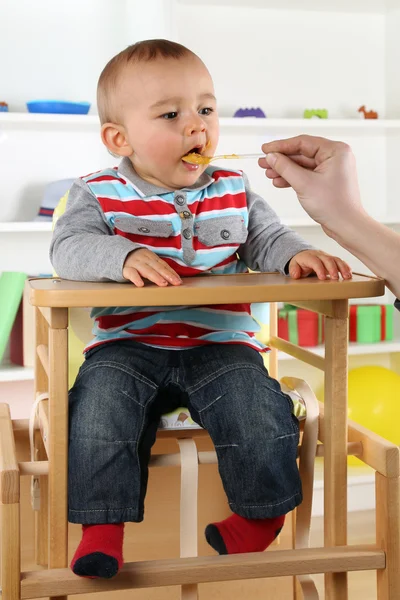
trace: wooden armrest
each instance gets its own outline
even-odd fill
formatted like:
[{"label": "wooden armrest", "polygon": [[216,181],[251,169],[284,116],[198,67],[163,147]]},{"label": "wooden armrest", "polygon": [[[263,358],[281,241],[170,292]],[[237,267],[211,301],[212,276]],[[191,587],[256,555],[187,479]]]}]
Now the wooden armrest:
[{"label": "wooden armrest", "polygon": [[19,488],[20,477],[13,431],[12,423],[8,404],[2,403],[0,406],[0,502],[3,504],[15,504],[19,502],[20,491]]},{"label": "wooden armrest", "polygon": [[[362,444],[362,454],[357,456],[361,460],[376,471],[388,478],[395,478],[400,477],[400,452],[399,447],[355,422],[350,420],[348,423],[348,442],[358,442]],[[320,415],[319,438],[321,442],[324,442],[324,403],[320,403]]]}]

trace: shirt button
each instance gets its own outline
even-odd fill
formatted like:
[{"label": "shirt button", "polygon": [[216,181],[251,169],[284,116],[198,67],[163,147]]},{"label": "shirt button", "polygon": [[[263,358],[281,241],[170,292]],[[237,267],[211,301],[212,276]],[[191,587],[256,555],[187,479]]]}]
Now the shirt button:
[{"label": "shirt button", "polygon": [[175,198],[176,203],[181,206],[183,206],[185,203],[185,197],[181,195],[177,195]]},{"label": "shirt button", "polygon": [[140,227],[139,230],[140,232],[144,233],[148,233],[151,231],[146,227]]},{"label": "shirt button", "polygon": [[188,219],[192,216],[190,212],[188,211],[184,211],[180,213],[179,214],[180,218],[184,219]]},{"label": "shirt button", "polygon": [[183,233],[184,238],[188,240],[192,238],[192,231],[191,233],[190,229],[185,229],[184,228]]},{"label": "shirt button", "polygon": [[228,230],[222,230],[221,233],[221,237],[226,240],[229,239],[231,234],[230,233]]}]

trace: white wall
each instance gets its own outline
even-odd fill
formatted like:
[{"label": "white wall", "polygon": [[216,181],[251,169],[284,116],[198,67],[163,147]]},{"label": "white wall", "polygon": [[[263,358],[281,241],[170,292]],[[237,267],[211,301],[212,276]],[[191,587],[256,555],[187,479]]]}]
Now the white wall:
[{"label": "white wall", "polygon": [[221,112],[225,116],[231,116],[238,106],[260,105],[270,117],[301,117],[305,108],[328,108],[332,117],[355,116],[359,105],[368,104],[383,115],[385,104],[384,71],[385,49],[385,16],[381,14],[347,14],[327,12],[271,10],[243,7],[207,6],[200,4],[179,6],[177,28],[179,40],[198,53],[208,66],[215,80]]},{"label": "white wall", "polygon": [[199,53],[209,67],[215,79],[222,115],[231,116],[237,107],[243,105],[261,105],[271,118],[301,116],[304,107],[328,107],[332,117],[352,116],[360,104],[367,104],[385,114],[385,16],[381,14],[345,14],[332,12],[269,10],[248,7],[206,6],[202,2],[187,4],[175,3],[171,0],[71,0],[65,2],[50,0],[2,0],[0,26],[0,63],[1,99],[8,101],[12,110],[24,110],[26,100],[38,98],[59,98],[94,101],[97,78],[108,59],[129,44],[147,37],[165,36],[177,39]]},{"label": "white wall", "polygon": [[128,45],[149,36],[167,36],[171,33],[172,17],[168,17],[170,6],[170,0],[151,0],[145,3],[138,0],[2,0],[0,7],[0,99],[8,102],[12,111],[26,110],[25,104],[27,100],[43,98],[77,101],[84,100],[94,103],[97,80],[103,67],[112,56]]},{"label": "white wall", "polygon": [[[121,48],[140,39],[165,35],[188,45],[204,59],[215,79],[221,115],[230,116],[238,106],[261,105],[270,117],[300,117],[305,107],[328,107],[331,117],[354,116],[359,105],[364,103],[384,115],[386,106],[391,117],[400,104],[396,63],[400,48],[396,39],[400,17],[399,10],[394,8],[388,14],[378,13],[283,10],[263,10],[253,6],[264,2],[252,0],[249,6],[221,6],[214,2],[159,0],[72,0],[65,2],[50,0],[2,0],[0,24],[0,56],[8,58],[0,61],[0,96],[9,102],[11,110],[23,110],[26,99],[47,97],[94,101],[97,78],[106,61]],[[46,183],[56,179],[74,177],[116,163],[102,147],[96,125],[80,128],[30,127],[8,127],[0,123],[0,221],[31,220],[36,214]],[[321,129],[321,134],[350,142],[356,154],[364,205],[375,217],[400,216],[397,150],[400,136],[343,130]],[[253,160],[234,165],[247,171],[254,189],[264,196],[283,219],[301,218],[304,214],[293,193],[274,189]],[[253,152],[259,150],[262,142],[273,137],[284,137],[294,134],[287,126],[271,133],[266,122],[265,132],[239,133],[237,129],[224,129],[219,149],[224,152]],[[309,3],[326,8],[329,2]],[[295,6],[295,0],[285,0],[286,5]],[[363,9],[364,3],[357,0],[356,6]],[[371,8],[383,2],[370,2]],[[319,234],[320,244],[327,241]]]}]

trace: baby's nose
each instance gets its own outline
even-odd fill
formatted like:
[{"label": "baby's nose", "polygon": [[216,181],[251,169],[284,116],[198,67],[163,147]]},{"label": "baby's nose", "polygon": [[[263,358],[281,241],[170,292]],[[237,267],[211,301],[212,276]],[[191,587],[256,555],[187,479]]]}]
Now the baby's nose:
[{"label": "baby's nose", "polygon": [[206,128],[204,121],[200,117],[196,118],[193,118],[186,123],[185,128],[185,134],[186,136],[190,136],[196,133],[203,132],[207,129]]}]

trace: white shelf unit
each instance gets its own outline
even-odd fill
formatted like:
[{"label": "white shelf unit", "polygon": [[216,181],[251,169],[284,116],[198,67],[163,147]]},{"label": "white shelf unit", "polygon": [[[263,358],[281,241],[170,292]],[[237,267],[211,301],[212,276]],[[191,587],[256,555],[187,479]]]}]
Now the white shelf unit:
[{"label": "white shelf unit", "polygon": [[[324,130],[336,131],[345,129],[358,131],[362,134],[368,132],[380,132],[388,130],[400,130],[400,119],[385,119],[381,118],[375,119],[353,118],[329,118],[325,119],[313,118],[309,119],[303,118],[257,118],[253,117],[237,118],[220,116],[220,124],[222,129],[232,128],[240,130],[248,129],[257,130],[261,133],[265,131],[278,129],[279,130],[301,131],[310,130],[317,132]],[[17,112],[0,112],[0,127],[5,135],[6,129],[14,127],[29,128],[45,128],[49,126],[60,129],[65,126],[72,127],[77,130],[90,128],[99,129],[99,120],[97,114],[83,115],[45,114],[39,113]]]},{"label": "white shelf unit", "polygon": [[44,221],[17,221],[13,222],[0,222],[0,233],[6,234],[7,233],[15,234],[16,233],[46,233],[51,232],[52,228],[52,223]]},{"label": "white shelf unit", "polygon": [[[375,355],[376,354],[388,354],[400,352],[400,339],[398,340],[388,341],[384,341],[374,344],[361,344],[353,342],[349,342],[349,348],[348,352],[349,356]],[[317,345],[319,346],[304,348],[320,356],[324,356],[325,350],[323,345]],[[278,359],[282,361],[291,360],[295,360],[294,357],[283,352],[278,352]]]},{"label": "white shelf unit", "polygon": [[34,368],[24,367],[20,366],[9,363],[2,363],[0,366],[0,384],[3,383],[24,381],[33,380],[34,376]]},{"label": "white shelf unit", "polygon": [[[301,0],[301,8],[298,0],[248,0],[246,3],[246,9],[272,9],[289,10],[341,12],[360,13],[385,14],[390,6],[395,4],[395,0],[337,0],[334,2],[331,0]],[[232,8],[244,6],[241,0],[201,0],[202,5],[209,6],[220,6]],[[200,0],[177,0],[181,5],[198,5]]]},{"label": "white shelf unit", "polygon": [[[242,0],[155,0],[151,3],[129,0],[122,4],[105,0],[71,0],[68,10],[51,0],[41,0],[42,11],[22,0],[12,0],[4,13],[4,34],[0,38],[0,53],[14,56],[13,62],[4,65],[3,86],[7,91],[10,107],[21,112],[0,113],[0,270],[20,270],[33,273],[51,273],[48,252],[51,234],[51,223],[34,222],[46,183],[95,171],[115,163],[100,143],[98,115],[47,115],[22,112],[29,99],[51,97],[91,101],[95,112],[95,90],[97,77],[107,60],[126,45],[147,37],[170,37],[188,46],[206,62],[215,81],[221,116],[221,153],[257,152],[266,140],[306,133],[326,136],[351,143],[356,155],[364,204],[373,216],[386,224],[400,224],[400,183],[397,179],[400,138],[400,88],[398,74],[400,59],[400,3],[396,0],[251,0],[243,4]],[[268,201],[289,226],[300,229],[306,239],[325,250],[351,259],[329,239],[302,210],[291,190],[275,190],[254,161],[226,162],[227,167],[241,168],[248,174],[252,187]],[[399,352],[400,340],[376,345],[350,347],[350,355],[370,358]],[[230,117],[238,107],[261,106],[268,119],[234,119]],[[300,118],[305,108],[328,108],[328,120]],[[3,377],[30,378],[31,372],[8,366],[0,368]],[[361,104],[378,111],[379,120],[362,120],[356,111]],[[84,39],[79,33],[74,7],[79,9],[86,26]],[[282,368],[293,368],[296,362],[282,357]],[[74,39],[74,44],[69,46],[68,61],[64,60],[66,39]],[[356,262],[351,265],[358,271],[366,271]],[[14,34],[16,30],[25,32],[17,40]],[[30,67],[26,67],[25,56],[30,55]],[[140,20],[131,18],[140,9]],[[23,77],[15,78],[15,72],[24,73]],[[91,18],[96,10],[96,22]]]}]

